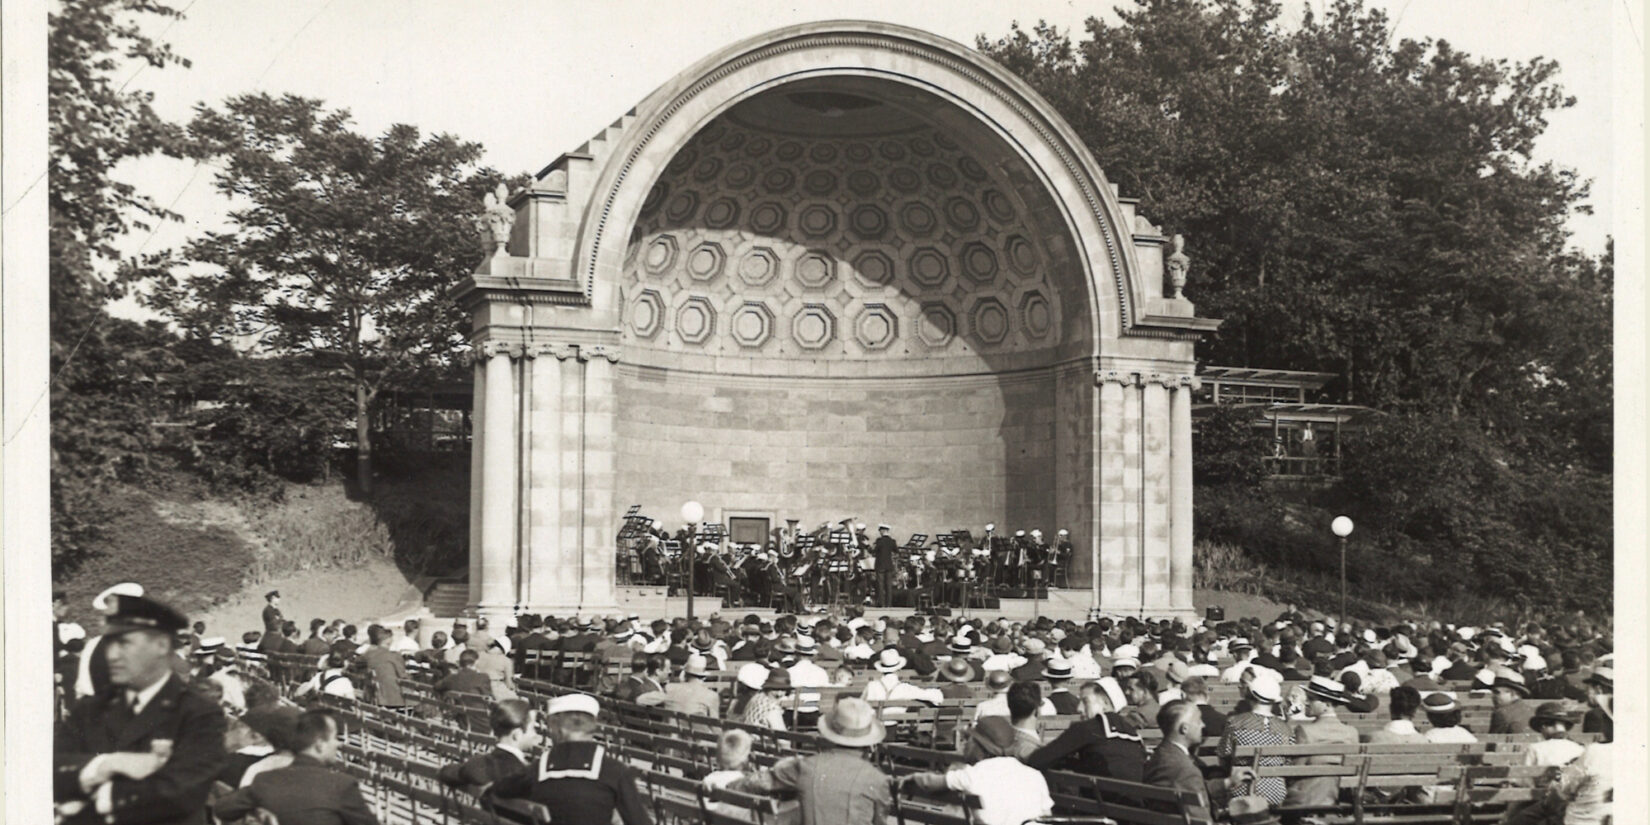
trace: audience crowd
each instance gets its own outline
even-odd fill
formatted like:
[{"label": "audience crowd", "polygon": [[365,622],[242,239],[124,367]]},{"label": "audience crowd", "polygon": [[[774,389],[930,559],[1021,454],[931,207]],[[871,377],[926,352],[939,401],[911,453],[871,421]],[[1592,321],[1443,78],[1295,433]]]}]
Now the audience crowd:
[{"label": "audience crowd", "polygon": [[[1523,755],[1543,792],[1508,815],[1520,824],[1601,822],[1609,813],[1613,727],[1612,633],[1577,616],[1511,627],[1409,622],[1383,626],[1318,618],[1290,609],[1269,620],[1194,621],[1107,617],[1015,621],[935,616],[871,617],[856,609],[820,615],[666,618],[519,615],[498,624],[475,618],[429,633],[416,618],[390,626],[314,617],[304,633],[281,613],[279,593],[269,593],[262,627],[227,640],[125,584],[109,589],[94,604],[108,619],[98,637],[66,622],[54,622],[59,711],[55,758],[59,821],[205,822],[207,810],[220,821],[377,822],[354,779],[337,769],[340,729],[326,701],[361,702],[383,712],[440,717],[443,710],[403,691],[408,680],[424,682],[437,700],[484,696],[495,748],[440,770],[441,781],[487,798],[522,798],[544,804],[556,823],[650,823],[654,816],[625,761],[604,757],[597,733],[604,702],[667,710],[763,729],[817,733],[823,748],[757,767],[749,729],[731,726],[721,733],[706,787],[783,797],[788,817],[807,825],[884,822],[896,793],[976,796],[978,822],[1018,824],[1054,811],[1046,772],[1055,770],[1147,784],[1200,795],[1226,816],[1346,804],[1347,792],[1337,777],[1256,775],[1286,757],[1245,758],[1240,748],[1291,744],[1470,743],[1487,734],[1534,734]],[[980,697],[967,713],[912,745],[958,742],[964,760],[948,770],[890,777],[867,754],[902,728],[901,711]],[[584,653],[580,689],[538,703],[522,682],[555,677],[545,664],[566,653]],[[1362,731],[1340,716],[1374,712],[1390,720]],[[1209,700],[1219,684],[1242,695],[1227,713]],[[1487,696],[1492,712],[1467,724],[1461,706]],[[1421,787],[1384,795],[1424,803],[1436,789]],[[157,819],[120,818],[123,811],[167,811]],[[1302,764],[1338,763],[1333,755],[1303,757]],[[1044,736],[1049,719],[1073,721]]]}]

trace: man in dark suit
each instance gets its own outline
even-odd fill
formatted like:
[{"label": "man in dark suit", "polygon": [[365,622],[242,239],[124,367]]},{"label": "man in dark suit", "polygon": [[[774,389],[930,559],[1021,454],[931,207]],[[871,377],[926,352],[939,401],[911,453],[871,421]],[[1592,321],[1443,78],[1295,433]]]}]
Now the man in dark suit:
[{"label": "man in dark suit", "polygon": [[1186,700],[1172,700],[1161,707],[1155,720],[1163,735],[1163,740],[1146,763],[1143,776],[1144,783],[1190,793],[1206,794],[1213,801],[1222,800],[1251,777],[1252,768],[1236,766],[1228,778],[1205,779],[1205,767],[1195,753],[1204,738],[1202,718],[1196,705]]},{"label": "man in dark suit", "polygon": [[490,726],[498,741],[493,750],[476,756],[460,764],[445,765],[438,771],[438,778],[447,785],[479,789],[503,779],[524,774],[529,770],[531,755],[542,739],[537,729],[537,719],[529,704],[521,699],[506,699],[493,706],[490,713]]},{"label": "man in dark suit", "polygon": [[1227,716],[1209,705],[1209,700],[1207,684],[1203,677],[1193,676],[1186,679],[1181,686],[1183,698],[1194,703],[1197,707],[1203,722],[1203,730],[1205,738],[1219,739],[1225,730]]},{"label": "man in dark suit", "polygon": [[874,573],[876,582],[878,606],[885,607],[891,606],[892,588],[895,572],[895,557],[898,550],[898,543],[891,537],[889,524],[878,524],[879,535],[872,547],[874,558]]},{"label": "man in dark suit", "polygon": [[54,736],[54,794],[63,823],[160,823],[164,825],[205,825],[205,801],[212,782],[225,763],[224,740],[226,721],[217,704],[191,689],[170,668],[176,634],[189,626],[186,618],[168,606],[140,596],[109,596],[107,625],[103,635],[110,684],[75,703]]},{"label": "man in dark suit", "polygon": [[322,637],[322,631],[326,625],[326,619],[316,618],[311,621],[310,628],[311,635],[299,646],[299,652],[305,655],[316,657],[324,656],[330,651],[331,647],[330,643]]},{"label": "man in dark suit", "polygon": [[443,695],[455,692],[491,696],[492,690],[490,677],[474,669],[480,654],[472,650],[464,650],[459,657],[459,669],[441,680],[435,686],[436,691]]},{"label": "man in dark suit", "polygon": [[290,766],[261,772],[246,786],[219,800],[212,810],[222,821],[234,821],[258,809],[268,811],[283,825],[378,825],[378,820],[368,807],[354,778],[328,767],[336,761],[339,748],[337,724],[328,711],[307,711],[298,718],[293,736],[294,760]]}]

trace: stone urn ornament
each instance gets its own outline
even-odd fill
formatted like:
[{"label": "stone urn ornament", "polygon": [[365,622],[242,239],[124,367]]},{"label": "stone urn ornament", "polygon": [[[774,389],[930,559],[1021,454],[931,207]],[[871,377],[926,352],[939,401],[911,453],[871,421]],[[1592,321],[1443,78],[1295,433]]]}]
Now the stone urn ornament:
[{"label": "stone urn ornament", "polygon": [[1189,266],[1189,257],[1183,252],[1184,240],[1182,234],[1174,234],[1171,239],[1172,247],[1172,252],[1166,261],[1172,290],[1172,299],[1183,299],[1183,289],[1186,283]]},{"label": "stone urn ornament", "polygon": [[505,184],[500,182],[494,191],[486,194],[483,199],[484,210],[477,220],[477,225],[484,242],[491,244],[490,255],[494,257],[505,255],[505,248],[510,238],[516,215],[514,210],[507,205],[508,190]]}]

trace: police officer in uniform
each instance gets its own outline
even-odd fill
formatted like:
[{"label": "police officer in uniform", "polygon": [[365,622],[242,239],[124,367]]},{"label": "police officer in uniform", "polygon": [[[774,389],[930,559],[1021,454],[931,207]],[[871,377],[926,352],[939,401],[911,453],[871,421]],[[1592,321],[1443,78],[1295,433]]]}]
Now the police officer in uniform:
[{"label": "police officer in uniform", "polygon": [[161,825],[206,825],[205,802],[210,787],[227,760],[224,749],[225,719],[219,705],[189,687],[170,667],[177,634],[188,627],[188,619],[169,606],[141,596],[115,595],[107,599],[104,640],[110,684],[75,703],[65,720],[56,727],[54,746],[54,795],[63,824],[96,823],[157,823]]},{"label": "police officer in uniform", "polygon": [[285,619],[284,615],[281,615],[281,591],[271,591],[264,593],[264,601],[269,602],[264,608],[264,639],[281,636],[281,626]]}]

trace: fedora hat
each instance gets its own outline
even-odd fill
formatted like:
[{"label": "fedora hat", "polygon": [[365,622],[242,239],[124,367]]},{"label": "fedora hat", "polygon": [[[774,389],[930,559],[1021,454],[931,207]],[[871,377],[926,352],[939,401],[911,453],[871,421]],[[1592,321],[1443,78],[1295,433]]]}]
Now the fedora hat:
[{"label": "fedora hat", "polygon": [[763,691],[790,691],[792,686],[789,672],[782,668],[773,668],[768,671],[767,677],[762,686]]},{"label": "fedora hat", "polygon": [[1228,805],[1229,821],[1234,825],[1272,825],[1279,822],[1278,818],[1270,809],[1267,799],[1263,796],[1253,795],[1232,798]]},{"label": "fedora hat", "polygon": [[895,647],[887,647],[880,652],[875,663],[875,668],[879,671],[885,673],[892,673],[906,668],[908,661]]},{"label": "fedora hat", "polygon": [[1540,704],[1530,718],[1530,724],[1532,729],[1545,722],[1557,722],[1562,723],[1569,727],[1573,727],[1581,718],[1584,711],[1569,702],[1563,701],[1548,701]]},{"label": "fedora hat", "polygon": [[945,679],[952,682],[962,683],[970,681],[972,677],[972,669],[967,660],[959,657],[954,657],[946,661],[940,670],[940,675]]},{"label": "fedora hat", "polygon": [[684,665],[684,672],[690,675],[702,677],[706,675],[708,663],[706,659],[703,655],[695,654],[690,654]]},{"label": "fedora hat", "polygon": [[1012,674],[1005,670],[993,670],[986,673],[984,681],[986,686],[993,691],[1000,691],[1008,689],[1014,682]]},{"label": "fedora hat", "polygon": [[818,727],[820,736],[828,741],[841,746],[862,748],[877,744],[884,739],[885,731],[875,712],[867,702],[855,697],[844,697],[836,702],[829,713],[823,714],[819,720]]},{"label": "fedora hat", "polygon": [[1072,671],[1071,664],[1065,658],[1051,658],[1045,661],[1041,674],[1042,678],[1052,681],[1063,681],[1072,678]]}]

